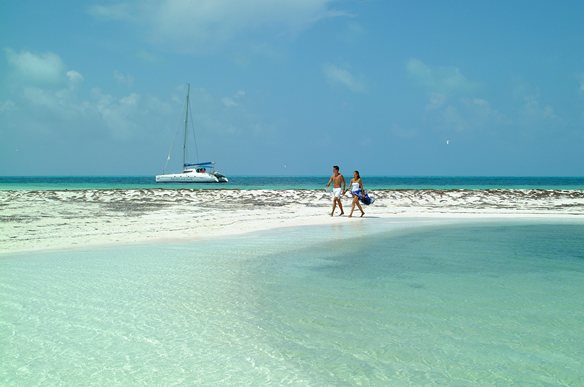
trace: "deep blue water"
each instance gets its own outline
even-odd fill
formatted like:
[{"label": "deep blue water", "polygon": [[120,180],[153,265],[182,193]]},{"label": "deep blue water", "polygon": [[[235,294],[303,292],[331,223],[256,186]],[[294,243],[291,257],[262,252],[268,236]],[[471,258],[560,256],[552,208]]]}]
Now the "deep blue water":
[{"label": "deep blue water", "polygon": [[[176,189],[180,188],[197,189],[215,189],[219,188],[230,189],[319,189],[324,188],[329,176],[231,176],[228,184],[157,184],[152,176],[36,176],[34,177],[0,177],[0,190],[13,190],[17,189],[36,190],[87,189],[126,189],[155,188]],[[500,188],[513,189],[563,189],[584,190],[584,177],[420,177],[362,176],[364,184],[367,189],[496,189]]]}]

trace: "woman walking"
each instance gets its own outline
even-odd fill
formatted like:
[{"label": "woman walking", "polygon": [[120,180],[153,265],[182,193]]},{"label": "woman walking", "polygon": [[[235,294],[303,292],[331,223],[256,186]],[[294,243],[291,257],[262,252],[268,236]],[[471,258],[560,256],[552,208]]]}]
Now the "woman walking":
[{"label": "woman walking", "polygon": [[353,194],[352,207],[350,213],[348,216],[351,217],[355,208],[355,204],[361,212],[361,218],[365,214],[361,205],[359,201],[364,199],[366,197],[366,193],[363,187],[362,181],[359,172],[356,170],[349,184],[352,196]]}]

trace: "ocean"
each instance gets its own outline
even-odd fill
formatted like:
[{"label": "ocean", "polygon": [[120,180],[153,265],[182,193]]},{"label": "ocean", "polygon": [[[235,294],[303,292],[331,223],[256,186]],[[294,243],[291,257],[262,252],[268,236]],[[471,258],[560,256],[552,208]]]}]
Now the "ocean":
[{"label": "ocean", "polygon": [[241,236],[184,243],[160,243],[0,255],[0,385],[161,385],[184,384],[215,385],[429,385],[584,385],[584,328],[584,223],[571,220],[422,222],[421,226],[403,228],[389,219],[372,218],[363,222],[274,230]]},{"label": "ocean", "polygon": [[[154,176],[79,176],[75,177],[53,176],[41,177],[0,177],[0,190],[54,190],[111,189],[150,189],[154,188],[173,189],[185,188],[190,189],[240,189],[244,190],[261,189],[273,189],[277,190],[292,189],[322,189],[328,180],[328,176],[229,176],[230,182],[223,184],[161,184],[155,182]],[[562,190],[584,190],[584,177],[406,177],[395,177],[363,176],[363,181],[366,189],[539,189]],[[349,181],[352,176],[348,175],[344,177]]]}]

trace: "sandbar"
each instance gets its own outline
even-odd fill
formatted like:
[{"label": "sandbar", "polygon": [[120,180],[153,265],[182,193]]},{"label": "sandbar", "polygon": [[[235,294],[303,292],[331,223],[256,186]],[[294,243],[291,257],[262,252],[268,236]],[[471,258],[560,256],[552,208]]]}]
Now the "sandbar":
[{"label": "sandbar", "polygon": [[0,191],[0,254],[26,251],[159,241],[184,241],[225,236],[284,227],[335,224],[351,222],[366,222],[372,219],[387,219],[407,225],[430,219],[446,221],[459,220],[538,218],[579,221],[584,221],[584,190],[517,190],[505,189],[481,190],[371,190],[370,194],[376,198],[375,204],[365,208],[366,216],[360,219],[358,209],[354,218],[348,220],[351,198],[343,197],[345,216],[330,217],[331,195],[323,190],[249,190],[227,189],[210,190],[182,189],[98,189],[94,190],[26,190]]}]

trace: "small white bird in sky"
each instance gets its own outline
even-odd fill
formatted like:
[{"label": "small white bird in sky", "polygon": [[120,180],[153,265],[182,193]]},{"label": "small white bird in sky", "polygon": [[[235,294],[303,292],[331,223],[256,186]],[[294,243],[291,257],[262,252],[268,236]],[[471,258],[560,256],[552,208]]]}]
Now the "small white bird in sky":
[{"label": "small white bird in sky", "polygon": [[450,140],[448,138],[446,141],[447,146],[448,145],[450,144]]}]

